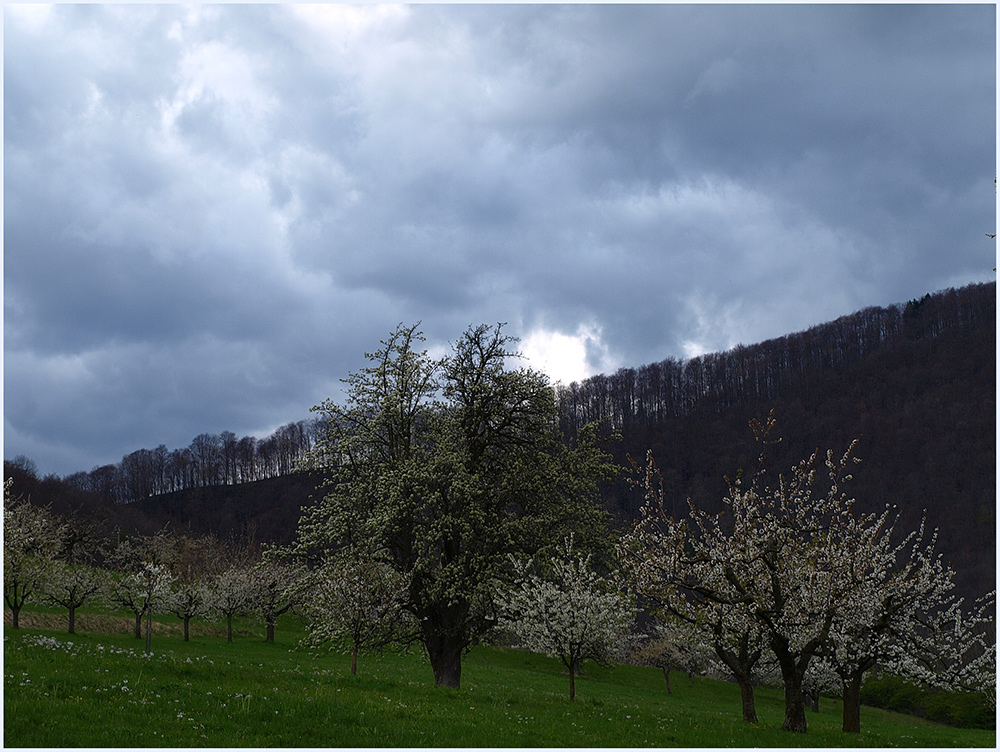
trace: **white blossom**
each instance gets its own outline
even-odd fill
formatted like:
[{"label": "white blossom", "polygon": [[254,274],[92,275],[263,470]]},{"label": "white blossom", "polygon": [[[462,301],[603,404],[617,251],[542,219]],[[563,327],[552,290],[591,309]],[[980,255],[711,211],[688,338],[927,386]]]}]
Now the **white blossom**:
[{"label": "white blossom", "polygon": [[[825,459],[826,483],[821,488],[817,454],[793,467],[789,477],[779,476],[776,486],[767,484],[762,451],[758,470],[747,479],[741,473],[730,483],[723,514],[710,515],[691,504],[688,520],[677,522],[666,515],[657,469],[649,456],[643,481],[648,496],[640,520],[619,547],[640,593],[658,603],[674,617],[713,633],[713,642],[721,659],[727,647],[751,645],[760,637],[779,668],[785,688],[785,729],[800,731],[807,729],[801,693],[811,664],[821,657],[844,676],[860,686],[860,675],[877,662],[916,672],[919,663],[929,673],[928,656],[942,656],[941,640],[935,637],[951,608],[952,574],[933,553],[935,535],[926,540],[923,528],[894,545],[890,509],[881,514],[855,515],[854,501],[841,490],[850,479],[853,445],[838,459],[829,451]],[[774,415],[765,424],[751,423],[760,443],[766,447]],[[810,680],[822,684],[822,666],[816,666]],[[854,700],[845,703],[845,729]]]},{"label": "white blossom", "polygon": [[27,601],[42,592],[53,575],[53,558],[58,551],[61,529],[48,510],[33,505],[13,492],[13,479],[7,478],[4,483],[4,599],[11,609],[13,627],[18,628],[20,610]]},{"label": "white blossom", "polygon": [[383,647],[405,637],[416,626],[413,618],[404,609],[407,596],[407,581],[374,550],[369,547],[350,547],[325,557],[320,567],[302,580],[306,593],[301,604],[309,632],[304,644],[313,647],[330,647],[349,641],[352,658],[352,674],[356,674],[358,655],[363,650]]},{"label": "white blossom", "polygon": [[515,587],[497,592],[496,601],[500,616],[497,625],[516,634],[527,649],[560,658],[570,672],[570,700],[575,698],[575,678],[586,658],[607,663],[620,655],[616,650],[623,644],[632,624],[635,611],[630,599],[591,569],[591,556],[574,556],[572,535],[565,540],[563,554],[550,559],[551,570],[543,576],[532,571],[532,560],[521,562],[511,556],[517,575]]}]

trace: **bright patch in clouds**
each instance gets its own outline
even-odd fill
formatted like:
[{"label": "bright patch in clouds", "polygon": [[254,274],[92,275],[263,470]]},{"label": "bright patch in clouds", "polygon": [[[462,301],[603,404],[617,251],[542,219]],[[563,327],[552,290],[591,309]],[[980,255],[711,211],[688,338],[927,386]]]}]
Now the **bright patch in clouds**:
[{"label": "bright patch in clouds", "polygon": [[599,372],[612,369],[612,361],[601,339],[600,328],[581,325],[574,336],[552,330],[537,328],[522,339],[521,350],[529,366],[547,374],[553,382],[560,382],[566,385],[583,380]]}]

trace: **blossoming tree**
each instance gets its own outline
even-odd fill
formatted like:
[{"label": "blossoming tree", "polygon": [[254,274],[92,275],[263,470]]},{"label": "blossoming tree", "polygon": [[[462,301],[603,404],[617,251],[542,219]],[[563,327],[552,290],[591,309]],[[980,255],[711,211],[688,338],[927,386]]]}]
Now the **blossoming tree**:
[{"label": "blossoming tree", "polygon": [[958,656],[938,639],[958,602],[954,592],[953,573],[934,552],[937,535],[936,530],[928,538],[923,525],[896,543],[895,527],[898,520],[888,507],[879,515],[866,515],[850,520],[845,542],[843,575],[850,583],[850,599],[835,611],[823,657],[840,678],[843,700],[843,731],[860,733],[860,693],[864,674],[876,667],[889,670],[895,674],[940,684],[939,676],[928,670],[929,663],[941,660],[953,665]]},{"label": "blossoming tree", "polygon": [[12,627],[19,628],[19,612],[29,599],[38,595],[49,581],[52,573],[52,560],[58,551],[61,533],[60,527],[48,510],[31,504],[21,496],[13,493],[13,479],[7,478],[4,483],[4,598],[12,613]]},{"label": "blossoming tree", "polygon": [[232,621],[234,616],[249,610],[255,585],[253,567],[249,562],[234,560],[214,577],[208,590],[212,612],[225,617],[227,626],[227,641],[231,643],[233,638]]},{"label": "blossoming tree", "polygon": [[274,642],[275,627],[278,617],[294,609],[302,601],[304,593],[299,585],[305,573],[303,566],[299,562],[278,556],[274,548],[275,553],[265,553],[264,557],[254,565],[250,573],[251,583],[249,594],[249,608],[266,626],[266,641]]},{"label": "blossoming tree", "polygon": [[385,555],[370,547],[358,544],[327,555],[320,566],[303,579],[302,584],[307,589],[302,601],[302,610],[307,619],[308,636],[304,642],[310,646],[327,648],[349,642],[351,653],[351,674],[357,674],[358,656],[361,651],[381,648],[394,642],[414,638],[417,633],[415,620],[405,609],[408,586],[406,578],[385,561]]},{"label": "blossoming tree", "polygon": [[[667,512],[660,475],[652,456],[648,452],[646,468],[639,470],[647,496],[641,517],[632,530],[619,539],[618,554],[624,570],[656,620],[656,629],[669,644],[686,646],[688,651],[699,645],[710,646],[716,657],[735,678],[740,688],[743,718],[748,723],[757,723],[754,693],[755,670],[767,646],[763,627],[750,610],[744,598],[731,590],[723,568],[717,565],[721,558],[736,559],[744,554],[737,539],[714,540],[715,549],[710,557],[706,551],[698,552],[691,546],[691,531],[686,520],[676,520]],[[675,647],[674,652],[685,648]]]},{"label": "blossoming tree", "polygon": [[516,634],[524,646],[531,650],[560,658],[570,674],[569,699],[575,699],[575,679],[584,661],[588,659],[607,663],[617,656],[617,649],[625,642],[634,618],[635,611],[631,600],[609,581],[599,576],[591,567],[591,556],[574,555],[572,535],[565,539],[562,554],[551,558],[549,572],[542,574],[532,571],[532,560],[521,561],[511,556],[516,573],[515,585],[509,589],[500,589],[495,600],[499,613],[498,626]]},{"label": "blossoming tree", "polygon": [[75,634],[76,610],[90,599],[103,591],[105,580],[105,571],[87,565],[74,563],[56,559],[52,564],[50,576],[44,590],[44,598],[51,604],[68,609],[68,633]]},{"label": "blossoming tree", "polygon": [[184,641],[190,641],[190,622],[193,618],[206,616],[210,611],[210,595],[209,586],[217,568],[221,555],[221,548],[213,537],[194,538],[181,535],[171,538],[170,545],[173,554],[171,569],[175,577],[172,587],[173,591],[170,607],[171,612],[183,621]]},{"label": "blossoming tree", "polygon": [[[879,514],[854,514],[854,502],[840,489],[848,480],[855,441],[838,461],[828,451],[825,462],[828,483],[818,492],[816,454],[795,466],[789,477],[779,476],[777,486],[766,485],[763,450],[756,470],[747,481],[741,473],[730,483],[724,513],[712,516],[690,505],[689,518],[683,524],[662,520],[662,494],[657,495],[655,466],[646,473],[647,504],[632,536],[631,552],[641,558],[636,567],[658,589],[683,594],[682,603],[708,604],[749,617],[762,632],[768,650],[780,669],[785,692],[785,730],[806,732],[803,696],[804,679],[817,658],[829,662],[840,676],[845,697],[845,730],[858,731],[858,694],[863,673],[879,663],[901,670],[916,666],[915,656],[924,656],[923,665],[928,667],[932,656],[951,666],[957,662],[937,635],[953,613],[952,574],[933,554],[934,536],[927,543],[922,529],[896,544],[890,508]],[[758,440],[764,448],[775,422],[772,414],[765,423],[750,422]]]}]

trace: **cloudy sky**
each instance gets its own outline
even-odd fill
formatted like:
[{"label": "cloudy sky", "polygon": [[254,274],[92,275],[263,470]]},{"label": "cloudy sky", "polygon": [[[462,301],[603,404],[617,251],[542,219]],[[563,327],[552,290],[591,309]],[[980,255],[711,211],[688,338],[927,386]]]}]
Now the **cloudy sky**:
[{"label": "cloudy sky", "polygon": [[25,454],[45,473],[67,474],[111,462],[138,448],[185,447],[199,432],[261,435],[310,413],[396,324],[421,321],[432,352],[443,351],[469,324],[505,322],[534,366],[567,383],[599,372],[759,342],[874,305],[887,305],[947,287],[995,279],[995,204],[996,22],[994,6],[568,6],[181,6],[4,5],[4,457]]}]

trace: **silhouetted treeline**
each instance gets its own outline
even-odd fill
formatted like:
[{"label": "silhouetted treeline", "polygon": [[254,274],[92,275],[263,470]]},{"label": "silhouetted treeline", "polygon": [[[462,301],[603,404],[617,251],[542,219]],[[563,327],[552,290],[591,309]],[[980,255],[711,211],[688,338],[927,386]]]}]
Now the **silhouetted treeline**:
[{"label": "silhouetted treeline", "polygon": [[317,473],[295,473],[232,485],[195,487],[154,496],[125,504],[101,498],[97,493],[79,488],[54,475],[39,477],[35,466],[16,459],[4,462],[4,477],[13,479],[16,493],[64,518],[73,520],[103,538],[113,540],[135,535],[150,536],[168,526],[170,530],[196,537],[211,536],[221,541],[240,541],[250,544],[272,543],[289,544],[294,540],[301,508],[312,503],[322,480]]},{"label": "silhouetted treeline", "polygon": [[96,467],[89,472],[79,472],[63,478],[66,482],[82,490],[95,493],[105,502],[129,503],[158,495],[191,489],[240,484],[288,475],[293,472],[295,465],[314,444],[322,424],[320,420],[289,422],[264,439],[247,436],[240,438],[228,430],[218,434],[204,433],[196,436],[188,447],[170,450],[163,444],[152,450],[140,449],[123,457],[120,463]]},{"label": "silhouetted treeline", "polygon": [[[568,437],[587,421],[601,421],[605,431],[620,430],[623,439],[608,448],[624,466],[629,454],[640,464],[650,449],[665,479],[665,494],[678,517],[686,513],[688,499],[709,512],[721,512],[726,486],[723,475],[753,466],[757,451],[747,422],[775,410],[781,443],[770,448],[772,473],[783,472],[816,450],[844,451],[855,437],[861,439],[855,453],[863,460],[847,489],[864,511],[875,511],[888,503],[898,505],[905,530],[917,529],[925,509],[928,526],[940,528],[939,548],[957,571],[962,593],[980,596],[995,586],[996,412],[996,350],[995,283],[952,289],[899,305],[869,308],[803,332],[682,362],[673,360],[599,376],[560,390],[562,426]],[[623,479],[605,487],[604,504],[620,521],[635,519],[642,496]]]},{"label": "silhouetted treeline", "polygon": [[564,429],[570,435],[587,422],[602,422],[627,435],[636,426],[648,426],[693,412],[718,413],[730,408],[802,396],[817,389],[825,373],[839,371],[898,340],[934,339],[944,332],[995,325],[995,284],[975,284],[958,290],[952,289],[903,304],[886,307],[870,307],[828,323],[751,346],[739,345],[729,351],[702,355],[685,361],[672,358],[637,368],[622,368],[610,376],[601,374],[558,390]]}]

